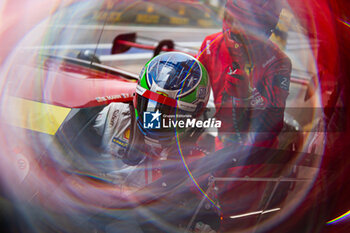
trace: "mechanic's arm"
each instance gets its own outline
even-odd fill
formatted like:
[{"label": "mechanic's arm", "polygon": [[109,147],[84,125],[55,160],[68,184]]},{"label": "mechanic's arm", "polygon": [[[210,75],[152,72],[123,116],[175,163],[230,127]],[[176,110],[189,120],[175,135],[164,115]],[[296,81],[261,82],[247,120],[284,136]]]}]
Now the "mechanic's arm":
[{"label": "mechanic's arm", "polygon": [[230,76],[226,76],[225,83],[225,91],[229,96],[233,96],[238,102],[239,106],[264,109],[267,108],[280,108],[284,109],[286,100],[289,94],[289,89],[291,69],[291,63],[288,57],[275,62],[266,70],[257,86],[254,86],[250,83],[249,78],[245,72],[240,68],[234,70]]},{"label": "mechanic's arm", "polygon": [[251,109],[253,111],[248,111],[249,115],[249,119],[253,119],[250,126],[251,133],[255,133],[255,145],[265,146],[269,147],[277,144],[277,137],[283,126],[284,111],[287,98],[289,94],[289,89],[291,69],[291,63],[289,58],[285,57],[274,62],[264,73],[257,86],[253,86],[249,81],[249,78],[242,69],[235,69],[230,76],[226,76],[225,85],[225,92],[230,96],[235,98],[236,107]]},{"label": "mechanic's arm", "polygon": [[261,102],[260,102],[262,109],[253,112],[253,115],[257,115],[257,117],[253,116],[254,122],[253,121],[255,131],[259,132],[263,132],[256,137],[256,140],[262,142],[261,146],[270,146],[277,143],[277,138],[283,127],[284,109],[285,111],[286,100],[289,94],[289,90],[291,69],[291,63],[289,58],[284,58],[277,61],[268,68],[264,75],[263,82],[260,86],[254,89],[253,93],[253,97],[251,101],[251,105],[255,104],[255,101],[260,98]]},{"label": "mechanic's arm", "polygon": [[265,84],[260,87],[260,93],[264,99],[266,107],[279,108],[284,110],[287,98],[289,94],[290,79],[291,71],[291,62],[289,58],[285,57],[285,58],[279,60],[272,64],[264,74],[264,80]]}]

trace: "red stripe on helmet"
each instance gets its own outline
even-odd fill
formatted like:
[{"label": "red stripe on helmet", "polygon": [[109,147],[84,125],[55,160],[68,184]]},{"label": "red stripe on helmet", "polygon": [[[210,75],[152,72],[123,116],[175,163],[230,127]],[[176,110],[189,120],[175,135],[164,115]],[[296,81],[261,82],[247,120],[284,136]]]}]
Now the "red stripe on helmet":
[{"label": "red stripe on helmet", "polygon": [[148,90],[144,90],[146,91],[141,95],[144,97],[150,99],[159,103],[167,105],[173,107],[177,107],[177,100],[173,99],[157,93]]}]

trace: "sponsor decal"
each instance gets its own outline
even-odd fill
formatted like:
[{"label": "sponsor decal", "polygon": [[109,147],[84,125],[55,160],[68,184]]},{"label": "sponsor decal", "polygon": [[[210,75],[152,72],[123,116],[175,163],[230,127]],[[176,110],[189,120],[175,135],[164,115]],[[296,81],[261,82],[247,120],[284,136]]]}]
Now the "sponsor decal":
[{"label": "sponsor decal", "polygon": [[274,56],[273,56],[265,62],[262,66],[264,68],[270,63],[277,58]]},{"label": "sponsor decal", "polygon": [[119,110],[115,110],[112,115],[110,123],[110,127],[113,127],[115,123],[115,120],[119,113]]},{"label": "sponsor decal", "polygon": [[166,97],[168,97],[168,94],[164,92],[160,91],[157,91],[155,92]]},{"label": "sponsor decal", "polygon": [[178,13],[180,15],[185,15],[186,11],[186,7],[184,6],[179,6]]},{"label": "sponsor decal", "polygon": [[253,91],[252,98],[250,102],[250,105],[255,108],[260,108],[264,109],[265,103],[265,102],[260,93],[258,92],[256,88],[254,88]]},{"label": "sponsor decal", "polygon": [[229,67],[229,71],[226,73],[231,76],[234,74],[234,73],[231,67]]},{"label": "sponsor decal", "polygon": [[129,140],[130,136],[130,128],[129,128],[126,130],[125,131],[123,135],[123,138],[127,140]]},{"label": "sponsor decal", "polygon": [[114,143],[123,148],[127,148],[128,143],[125,141],[119,138],[115,137],[114,137],[112,141]]},{"label": "sponsor decal", "polygon": [[189,24],[189,18],[179,17],[170,17],[170,24],[180,25]]},{"label": "sponsor decal", "polygon": [[147,13],[153,13],[154,11],[154,7],[152,5],[148,5],[147,8]]},{"label": "sponsor decal", "polygon": [[206,42],[206,54],[209,55],[211,54],[210,48],[210,44],[211,42],[212,41],[208,40]]},{"label": "sponsor decal", "polygon": [[228,70],[227,74],[233,77],[238,78],[242,80],[240,77],[240,75],[236,75],[237,73],[237,69],[240,69],[240,67],[238,63],[236,62],[232,62],[232,66],[230,66],[228,67],[229,71]]},{"label": "sponsor decal", "polygon": [[124,93],[123,94],[110,96],[98,97],[95,98],[97,102],[102,102],[115,100],[120,99],[124,99],[133,97],[133,95],[132,94]]},{"label": "sponsor decal", "polygon": [[253,65],[248,63],[249,64],[245,64],[244,69],[244,70],[249,77],[252,72],[254,68],[254,66]]},{"label": "sponsor decal", "polygon": [[275,75],[274,78],[274,85],[279,87],[284,90],[288,91],[289,89],[290,84],[290,80],[288,76],[280,75]]},{"label": "sponsor decal", "polygon": [[206,95],[206,87],[200,87],[198,91],[198,99],[205,99]]},{"label": "sponsor decal", "polygon": [[23,170],[27,168],[27,164],[26,160],[25,160],[21,158],[22,159],[18,159],[17,162],[17,164],[19,169]]},{"label": "sponsor decal", "polygon": [[15,155],[16,162],[17,164],[15,172],[16,172],[18,179],[19,177],[20,182],[22,182],[28,174],[30,168],[30,164],[28,160],[25,156],[20,153],[19,153]]},{"label": "sponsor decal", "polygon": [[159,15],[151,14],[138,14],[136,17],[136,21],[137,23],[141,23],[152,24],[159,23],[160,17]]},{"label": "sponsor decal", "polygon": [[244,80],[244,78],[240,73],[239,75],[239,70],[237,73],[237,69],[229,67],[229,71],[226,73],[229,75],[232,77],[233,77],[240,80]]},{"label": "sponsor decal", "polygon": [[122,112],[122,115],[125,116],[130,116],[130,112],[128,111],[126,112]]},{"label": "sponsor decal", "polygon": [[92,19],[98,21],[106,21],[111,23],[113,22],[117,22],[121,21],[122,12],[112,11],[95,11],[94,13],[93,11]]},{"label": "sponsor decal", "polygon": [[[200,26],[207,27],[214,26],[214,22],[212,21],[210,20],[212,19],[199,19],[198,21],[197,19],[197,24]],[[210,55],[210,50],[209,53]]]}]

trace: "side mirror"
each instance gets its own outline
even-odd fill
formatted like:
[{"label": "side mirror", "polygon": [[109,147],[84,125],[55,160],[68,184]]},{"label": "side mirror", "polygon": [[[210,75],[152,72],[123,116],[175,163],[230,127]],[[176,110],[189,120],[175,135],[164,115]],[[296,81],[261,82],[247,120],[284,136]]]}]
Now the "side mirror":
[{"label": "side mirror", "polygon": [[113,41],[113,45],[111,50],[111,54],[118,54],[123,53],[127,51],[131,48],[131,46],[123,43],[124,42],[131,42],[135,43],[136,41],[136,33],[127,33],[125,34],[121,34],[115,37],[115,38]]},{"label": "side mirror", "polygon": [[90,50],[81,50],[77,56],[78,59],[80,59],[92,62],[101,64],[101,62],[98,56],[95,54]]},{"label": "side mirror", "polygon": [[154,50],[154,52],[153,57],[158,56],[160,52],[166,50],[162,48],[167,47],[167,51],[172,51],[174,48],[174,42],[171,40],[163,40],[159,42],[157,46]]}]

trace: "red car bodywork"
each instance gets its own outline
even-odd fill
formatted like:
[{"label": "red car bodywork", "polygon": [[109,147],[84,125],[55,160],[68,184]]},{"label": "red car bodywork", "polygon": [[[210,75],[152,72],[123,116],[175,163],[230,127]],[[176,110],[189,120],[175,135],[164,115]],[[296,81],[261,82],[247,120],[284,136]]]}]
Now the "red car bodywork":
[{"label": "red car bodywork", "polygon": [[[9,84],[6,90],[9,95],[69,108],[80,108],[97,106],[101,105],[105,105],[111,102],[127,102],[132,100],[136,85],[136,76],[126,77],[111,68],[107,70],[100,65],[89,65],[89,62],[79,61],[81,64],[74,64],[78,61],[74,59],[60,59],[56,57],[48,57],[43,59],[39,69],[35,66],[23,65],[18,65],[14,68],[17,74]],[[22,83],[24,78],[26,85],[17,85]]]}]

